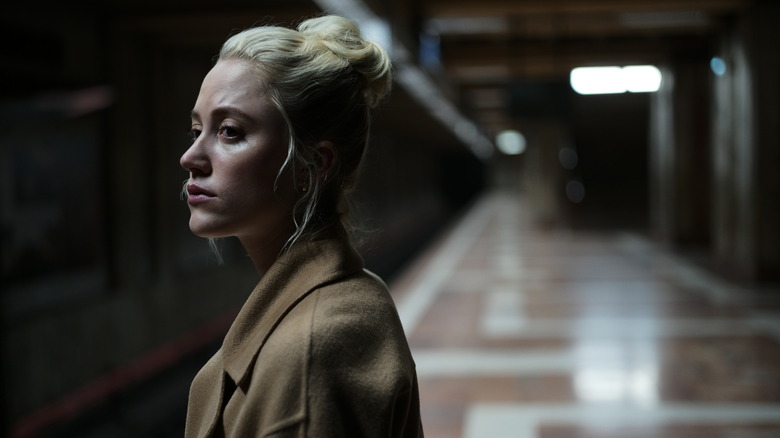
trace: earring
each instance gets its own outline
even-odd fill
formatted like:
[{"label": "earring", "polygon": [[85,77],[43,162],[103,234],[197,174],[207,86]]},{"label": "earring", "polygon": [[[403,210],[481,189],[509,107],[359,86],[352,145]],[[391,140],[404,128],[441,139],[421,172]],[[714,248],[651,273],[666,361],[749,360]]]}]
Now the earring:
[{"label": "earring", "polygon": [[308,186],[307,182],[304,181],[300,183],[298,187],[300,192],[305,193],[308,191]]}]

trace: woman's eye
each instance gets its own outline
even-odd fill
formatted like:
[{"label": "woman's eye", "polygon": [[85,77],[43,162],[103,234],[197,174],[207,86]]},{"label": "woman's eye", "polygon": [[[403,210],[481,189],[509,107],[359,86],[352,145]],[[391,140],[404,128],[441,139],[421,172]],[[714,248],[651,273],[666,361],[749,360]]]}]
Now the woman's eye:
[{"label": "woman's eye", "polygon": [[190,137],[192,141],[195,141],[200,135],[202,131],[198,128],[192,128],[190,131]]},{"label": "woman's eye", "polygon": [[240,137],[240,133],[238,129],[227,125],[220,127],[219,131],[219,135],[225,138],[230,140],[234,140]]}]

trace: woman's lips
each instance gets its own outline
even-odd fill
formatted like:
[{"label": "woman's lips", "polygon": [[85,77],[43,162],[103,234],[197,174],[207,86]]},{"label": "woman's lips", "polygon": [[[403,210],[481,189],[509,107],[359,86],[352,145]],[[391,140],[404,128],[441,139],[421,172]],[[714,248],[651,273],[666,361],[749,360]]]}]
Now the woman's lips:
[{"label": "woman's lips", "polygon": [[210,200],[216,197],[214,193],[202,188],[195,184],[187,184],[187,192],[188,196],[187,199],[188,204],[193,205],[201,204]]}]

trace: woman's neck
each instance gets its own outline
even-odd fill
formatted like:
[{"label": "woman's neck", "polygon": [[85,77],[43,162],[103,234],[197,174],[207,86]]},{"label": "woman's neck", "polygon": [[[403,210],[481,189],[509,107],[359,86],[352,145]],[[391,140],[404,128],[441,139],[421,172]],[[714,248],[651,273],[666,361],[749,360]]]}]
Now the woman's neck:
[{"label": "woman's neck", "polygon": [[238,236],[242,245],[247,252],[258,273],[261,277],[267,272],[279,256],[289,237],[292,233],[281,232],[279,233],[271,233],[262,237],[250,236]]}]

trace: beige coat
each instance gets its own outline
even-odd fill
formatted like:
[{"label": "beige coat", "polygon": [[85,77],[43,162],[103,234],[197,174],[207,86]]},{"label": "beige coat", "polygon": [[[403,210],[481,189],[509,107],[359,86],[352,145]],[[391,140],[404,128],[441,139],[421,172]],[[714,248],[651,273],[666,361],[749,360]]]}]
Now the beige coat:
[{"label": "beige coat", "polygon": [[395,307],[384,283],[363,268],[363,262],[344,238],[334,238],[312,243],[299,244],[282,256],[263,277],[247,300],[227,334],[221,348],[200,371],[191,385],[185,437],[422,437],[416,370]]}]

